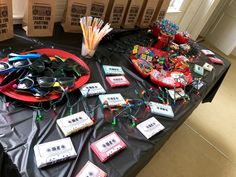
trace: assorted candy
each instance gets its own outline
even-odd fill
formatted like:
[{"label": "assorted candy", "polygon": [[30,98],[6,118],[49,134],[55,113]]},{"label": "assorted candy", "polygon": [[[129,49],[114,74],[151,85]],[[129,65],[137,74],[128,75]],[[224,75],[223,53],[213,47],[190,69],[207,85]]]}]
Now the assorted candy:
[{"label": "assorted candy", "polygon": [[164,19],[159,23],[159,27],[161,31],[162,32],[168,35],[173,36],[176,34],[179,29],[179,26],[176,24],[167,19]]},{"label": "assorted candy", "polygon": [[151,80],[158,85],[170,88],[179,87],[183,87],[191,83],[192,82],[192,78],[191,71],[190,71],[188,63],[186,63],[187,59],[186,57],[182,56],[175,57],[175,58],[170,56],[167,52],[153,48],[148,48],[141,46],[135,45],[133,50],[131,52],[131,59],[134,66],[137,70],[143,77],[147,77],[150,76]]}]

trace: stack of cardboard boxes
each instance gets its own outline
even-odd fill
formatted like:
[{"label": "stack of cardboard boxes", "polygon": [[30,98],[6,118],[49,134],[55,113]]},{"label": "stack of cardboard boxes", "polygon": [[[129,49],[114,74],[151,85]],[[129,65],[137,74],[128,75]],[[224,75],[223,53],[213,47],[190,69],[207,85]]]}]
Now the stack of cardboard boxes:
[{"label": "stack of cardboard boxes", "polygon": [[[84,16],[90,16],[97,17],[102,19],[106,22],[110,23],[113,28],[133,28],[137,26],[141,28],[148,28],[153,21],[160,20],[164,18],[168,8],[170,0],[67,0],[62,21],[62,25],[65,32],[74,32],[76,33],[81,32],[80,23],[80,18]],[[28,5],[25,14],[24,22],[23,26],[29,36],[53,36],[54,18],[56,9],[55,6],[55,0],[51,1],[43,0],[27,0],[28,4],[31,3],[32,7]],[[12,7],[11,3],[6,0],[2,0],[4,4],[9,3],[6,7],[0,4],[0,11],[5,12],[7,8],[9,13],[1,13],[0,20],[0,41],[8,39],[13,36],[12,11]],[[36,13],[39,13],[38,9],[35,10],[32,8],[37,6],[40,10],[40,14],[43,9],[45,11],[45,15],[38,17],[38,15],[35,23],[34,23],[32,19]],[[42,7],[37,5],[38,2],[45,2],[45,4],[48,4],[48,7]],[[31,25],[37,23],[39,24],[36,27]],[[8,14],[7,18],[3,15]],[[50,11],[45,8],[50,8]]]},{"label": "stack of cardboard boxes", "polygon": [[119,27],[128,28],[133,28],[137,26],[141,28],[148,28],[152,22],[158,19],[163,19],[165,15],[170,2],[170,0],[67,0],[67,6],[65,11],[63,20],[62,25],[66,33],[67,32],[80,32],[79,19],[83,16],[91,16],[100,18],[111,24],[112,28],[121,28]]},{"label": "stack of cardboard boxes", "polygon": [[111,0],[109,1],[108,10],[106,16],[106,21],[108,21],[114,27],[133,28],[136,26],[143,28],[148,28],[150,24],[158,19],[160,20],[164,18],[168,8],[170,1],[171,0]]}]

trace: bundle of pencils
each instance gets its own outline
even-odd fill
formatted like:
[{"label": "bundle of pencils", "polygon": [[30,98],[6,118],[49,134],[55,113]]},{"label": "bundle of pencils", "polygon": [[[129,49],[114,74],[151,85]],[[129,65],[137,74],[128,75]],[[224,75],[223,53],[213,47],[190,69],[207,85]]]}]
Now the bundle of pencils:
[{"label": "bundle of pencils", "polygon": [[104,22],[104,21],[98,18],[94,18],[90,16],[86,17],[83,17],[80,19],[80,23],[83,34],[85,47],[90,50],[95,50],[97,46],[104,36],[109,33],[112,29],[108,23],[103,26]]}]

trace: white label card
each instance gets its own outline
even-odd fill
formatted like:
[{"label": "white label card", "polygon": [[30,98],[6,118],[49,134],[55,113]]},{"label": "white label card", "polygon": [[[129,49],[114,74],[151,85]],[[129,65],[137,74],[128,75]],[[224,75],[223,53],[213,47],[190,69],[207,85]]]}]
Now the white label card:
[{"label": "white label card", "polygon": [[99,95],[100,102],[101,102],[105,107],[107,103],[109,105],[107,106],[113,107],[125,105],[126,103],[124,99],[121,94],[117,93],[118,94],[111,94]]},{"label": "white label card", "polygon": [[66,137],[67,136],[71,134],[79,131],[80,130],[93,125],[93,122],[89,117],[84,111],[82,111],[75,114],[62,118],[58,119],[57,122],[58,125]]},{"label": "white label card", "polygon": [[136,126],[139,131],[148,139],[149,139],[156,134],[161,131],[165,128],[155,117],[152,117],[144,121]]},{"label": "white label card", "polygon": [[83,96],[86,97],[97,95],[104,94],[107,92],[105,90],[100,83],[89,83],[87,84],[86,84],[80,88],[80,91]]},{"label": "white label card", "polygon": [[174,116],[174,114],[171,106],[169,105],[167,105],[155,102],[150,102],[149,105],[151,109],[151,111],[154,115],[155,114],[166,117],[173,118]]}]

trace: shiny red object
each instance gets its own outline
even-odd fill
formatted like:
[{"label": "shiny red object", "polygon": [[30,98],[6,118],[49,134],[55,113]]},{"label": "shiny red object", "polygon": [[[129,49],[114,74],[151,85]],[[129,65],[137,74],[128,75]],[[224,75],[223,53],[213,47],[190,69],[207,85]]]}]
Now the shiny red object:
[{"label": "shiny red object", "polygon": [[174,41],[175,43],[180,44],[184,44],[188,42],[189,41],[189,37],[186,37],[181,34],[182,33],[177,33],[175,36]]},{"label": "shiny red object", "polygon": [[160,33],[160,28],[156,26],[152,28],[152,34],[156,37],[158,37]]},{"label": "shiny red object", "polygon": [[159,34],[157,43],[154,45],[154,48],[164,50],[166,50],[170,42],[173,38],[173,37],[164,33],[162,33],[160,32]]}]

